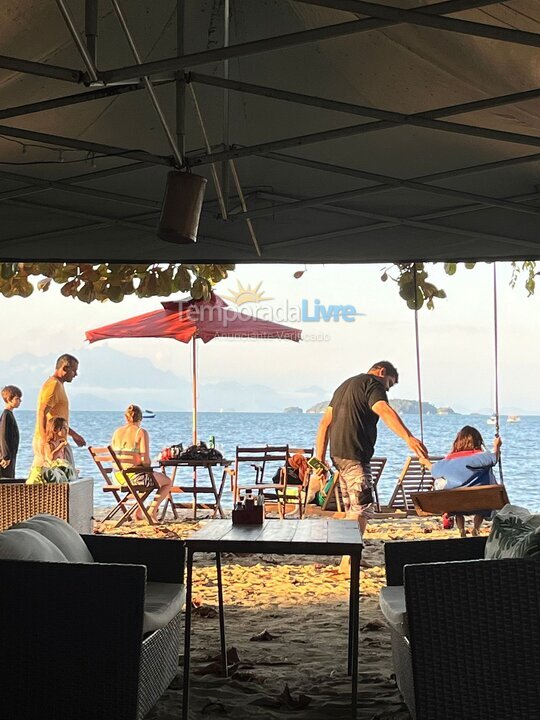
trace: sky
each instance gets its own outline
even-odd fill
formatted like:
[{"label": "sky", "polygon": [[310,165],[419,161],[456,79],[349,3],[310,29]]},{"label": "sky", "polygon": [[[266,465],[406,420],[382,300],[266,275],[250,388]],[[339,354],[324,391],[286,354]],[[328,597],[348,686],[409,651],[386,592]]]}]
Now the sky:
[{"label": "sky", "polygon": [[[260,286],[258,292],[268,299],[243,305],[241,309],[303,329],[303,342],[263,340],[214,340],[199,350],[199,377],[207,383],[237,381],[246,384],[263,384],[297,397],[301,408],[304,391],[314,387],[321,389],[321,400],[329,399],[333,391],[345,378],[366,370],[376,361],[386,359],[397,365],[401,380],[390,396],[415,400],[418,396],[413,312],[408,309],[393,281],[381,282],[382,265],[309,265],[300,279],[294,279],[294,272],[305,269],[305,265],[238,265],[235,272],[217,286],[217,292],[228,297],[240,284],[245,288]],[[493,265],[479,264],[471,271],[460,265],[456,274],[449,278],[440,265],[429,265],[430,279],[447,292],[447,299],[436,301],[436,309],[419,311],[422,399],[438,406],[450,406],[460,412],[490,412],[494,407]],[[1,360],[9,360],[21,352],[41,356],[66,352],[74,353],[86,346],[84,331],[159,308],[159,299],[126,298],[121,304],[103,303],[84,304],[61,296],[56,286],[46,293],[36,292],[28,299],[0,297],[0,315],[2,319]],[[511,265],[497,263],[499,323],[499,387],[501,412],[540,414],[540,386],[536,380],[540,343],[540,286],[536,296],[528,298],[521,279],[515,289],[510,289]],[[190,347],[171,340],[108,340],[94,345],[90,349],[106,344],[125,355],[147,358],[158,368],[190,380]],[[311,318],[317,305],[329,313],[329,306],[352,306],[352,321],[302,322],[299,316],[303,302]],[[128,379],[132,371],[134,387],[141,383],[127,360],[123,368]]]}]

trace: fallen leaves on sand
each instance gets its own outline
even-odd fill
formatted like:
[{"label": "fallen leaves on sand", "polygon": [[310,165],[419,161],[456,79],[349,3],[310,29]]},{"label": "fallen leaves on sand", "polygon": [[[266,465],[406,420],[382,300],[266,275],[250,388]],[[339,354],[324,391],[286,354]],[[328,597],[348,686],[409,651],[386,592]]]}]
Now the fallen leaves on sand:
[{"label": "fallen leaves on sand", "polygon": [[[205,675],[209,674],[218,675],[223,675],[223,666],[221,652],[216,655],[207,657],[208,664],[194,671],[197,675]],[[226,657],[227,668],[229,676],[235,674],[239,668],[240,664],[240,657],[236,647],[232,647],[227,650]]]},{"label": "fallen leaves on sand", "polygon": [[213,607],[209,605],[205,605],[200,597],[196,597],[192,599],[192,606],[194,613],[201,617],[208,618],[213,618],[217,617],[217,610]]},{"label": "fallen leaves on sand", "polygon": [[312,698],[300,692],[295,698],[292,694],[287,683],[282,693],[276,697],[259,697],[253,700],[251,704],[259,706],[277,709],[292,710],[300,710],[306,708],[311,702]]},{"label": "fallen leaves on sand", "polygon": [[378,631],[386,628],[386,625],[378,620],[371,620],[361,627],[361,631]]},{"label": "fallen leaves on sand", "polygon": [[255,682],[258,680],[253,673],[236,671],[232,676],[232,680],[233,679],[240,682]]},{"label": "fallen leaves on sand", "polygon": [[211,713],[215,713],[224,715],[228,714],[228,711],[224,705],[224,704],[218,701],[211,701],[204,705],[201,710],[201,714],[204,715]]},{"label": "fallen leaves on sand", "polygon": [[251,637],[249,641],[260,642],[267,642],[273,640],[278,636],[273,635],[266,629],[261,632]]}]

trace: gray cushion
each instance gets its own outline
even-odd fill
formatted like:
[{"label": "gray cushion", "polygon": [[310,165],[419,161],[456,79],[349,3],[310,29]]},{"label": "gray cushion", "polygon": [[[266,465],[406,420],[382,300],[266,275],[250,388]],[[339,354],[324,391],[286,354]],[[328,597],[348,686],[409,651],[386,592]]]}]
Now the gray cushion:
[{"label": "gray cushion", "polygon": [[12,528],[0,534],[0,560],[7,560],[38,561],[59,562],[67,562],[67,559],[58,547],[48,539],[44,537],[34,530]]},{"label": "gray cushion", "polygon": [[522,507],[507,504],[494,517],[490,534],[485,546],[485,559],[513,558],[540,557],[540,514],[534,514]]},{"label": "gray cushion", "polygon": [[382,612],[385,618],[390,625],[400,632],[406,635],[408,634],[408,626],[404,586],[388,586],[381,589],[379,600],[379,604]]},{"label": "gray cushion", "polygon": [[12,528],[33,530],[49,540],[60,549],[69,562],[90,563],[94,562],[93,558],[82,538],[71,525],[58,517],[47,514],[40,514],[16,525]]},{"label": "gray cushion", "polygon": [[148,582],[146,588],[146,593],[143,626],[143,633],[146,634],[152,632],[165,626],[181,611],[185,598],[185,586],[181,584],[170,583]]}]

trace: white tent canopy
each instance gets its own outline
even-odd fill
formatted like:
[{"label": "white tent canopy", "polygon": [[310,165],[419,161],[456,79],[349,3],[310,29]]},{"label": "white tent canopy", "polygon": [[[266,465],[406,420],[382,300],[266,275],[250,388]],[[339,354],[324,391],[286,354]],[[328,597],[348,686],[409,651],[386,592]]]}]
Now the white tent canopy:
[{"label": "white tent canopy", "polygon": [[[0,109],[0,260],[311,262],[352,262],[540,258],[540,132],[540,4],[534,0],[514,0],[510,3],[476,0],[390,0],[381,4],[352,0],[230,0],[229,22],[223,16],[224,3],[210,0],[111,0],[6,0],[1,4]],[[155,232],[168,170],[178,164],[175,154],[209,182],[196,245],[179,246],[160,241]],[[223,220],[211,172],[212,161],[222,188],[229,219]],[[207,153],[189,84],[198,101],[211,148]],[[229,160],[233,158],[248,211],[243,211]],[[118,6],[142,66],[138,65],[114,6]],[[245,218],[250,217],[261,252],[259,258]]]}]

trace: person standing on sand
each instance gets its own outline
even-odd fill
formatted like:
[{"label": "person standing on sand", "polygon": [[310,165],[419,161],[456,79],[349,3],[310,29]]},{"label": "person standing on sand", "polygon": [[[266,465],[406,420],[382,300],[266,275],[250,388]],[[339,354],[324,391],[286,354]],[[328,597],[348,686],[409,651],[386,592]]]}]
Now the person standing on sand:
[{"label": "person standing on sand", "polygon": [[373,513],[373,493],[370,461],[373,455],[377,436],[377,424],[380,417],[398,437],[404,440],[412,452],[420,458],[427,457],[428,452],[423,442],[414,436],[405,425],[396,411],[388,404],[387,391],[398,382],[398,371],[389,361],[382,361],[373,365],[368,372],[349,378],[336,389],[331,401],[320,422],[316,442],[316,456],[324,463],[329,439],[332,462],[339,472],[339,481],[347,518],[357,519],[360,532],[364,532]]},{"label": "person standing on sand", "polygon": [[19,407],[22,401],[22,392],[17,386],[9,385],[2,389],[1,396],[5,404],[4,410],[0,417],[0,478],[7,479],[14,479],[16,470],[16,461],[19,444],[19,433],[18,426],[13,411]]},{"label": "person standing on sand", "polygon": [[[47,422],[52,418],[64,418],[68,424],[68,434],[79,448],[86,445],[85,439],[72,428],[69,422],[69,400],[65,388],[65,383],[71,383],[78,373],[79,362],[73,355],[63,354],[58,358],[53,375],[45,381],[40,391],[37,404],[36,423],[33,441],[33,448],[36,455],[40,454],[46,435]],[[66,449],[66,459],[74,466],[71,448],[67,444]]]}]

